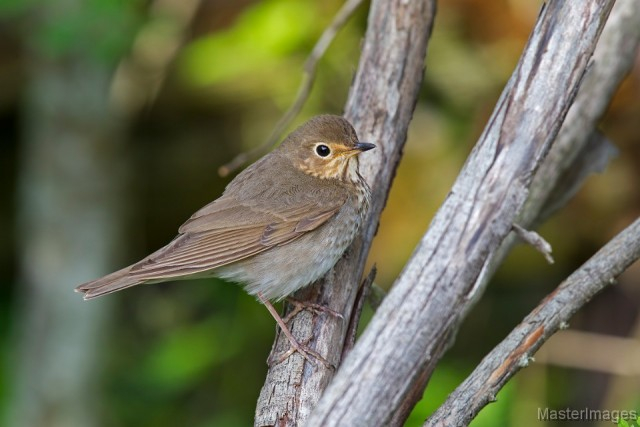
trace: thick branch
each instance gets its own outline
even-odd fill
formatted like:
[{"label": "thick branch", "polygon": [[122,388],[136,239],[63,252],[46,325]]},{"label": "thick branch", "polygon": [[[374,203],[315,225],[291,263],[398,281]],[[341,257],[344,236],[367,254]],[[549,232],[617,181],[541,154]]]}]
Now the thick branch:
[{"label": "thick branch", "polygon": [[[361,140],[375,143],[378,147],[362,159],[360,170],[373,190],[372,202],[368,220],[346,255],[326,277],[317,284],[297,294],[295,298],[325,305],[343,314],[345,320],[306,311],[295,317],[290,326],[297,339],[313,348],[335,365],[339,365],[349,323],[368,251],[400,157],[422,79],[426,49],[435,10],[435,2],[431,0],[417,0],[409,2],[398,0],[374,0],[371,5],[367,31],[358,69],[345,110],[345,115],[355,127]],[[289,426],[302,424],[316,404],[334,372],[321,366],[313,367],[295,353],[284,362],[270,368],[258,402],[255,424],[260,426],[275,425]],[[288,341],[280,333],[273,349],[278,352],[288,349]]]},{"label": "thick branch", "polygon": [[489,255],[497,249],[509,232],[526,198],[532,177],[556,136],[581,80],[613,1],[609,0],[592,0],[579,2],[550,1],[544,8],[518,65],[496,107],[488,125],[426,235],[352,352],[348,356],[309,420],[311,426],[400,424],[410,407],[406,398],[416,401],[460,320],[461,308],[470,303],[476,282]]},{"label": "thick branch", "polygon": [[495,400],[496,394],[516,372],[529,364],[533,355],[548,338],[560,329],[564,328],[571,317],[595,295],[607,286],[615,282],[615,278],[640,257],[640,219],[638,219],[606,245],[544,300],[502,342],[489,353],[467,379],[449,396],[447,400],[426,422],[424,426],[456,426],[467,425],[485,405]]},{"label": "thick branch", "polygon": [[[530,196],[521,217],[529,226],[540,222],[567,198],[571,196],[572,190],[583,179],[586,172],[593,171],[593,165],[600,165],[602,161],[606,161],[611,150],[608,145],[602,143],[595,128],[597,123],[604,113],[616,89],[631,69],[640,45],[640,2],[617,2],[612,10],[593,57],[593,65],[585,79],[548,157],[534,179]],[[499,346],[494,349],[467,379],[450,396],[425,425],[462,425],[468,423],[482,407],[492,400],[497,392],[520,367],[509,363],[515,353],[514,338],[526,325],[526,320]],[[489,385],[487,376],[480,375],[491,363],[499,361],[512,370],[500,378],[500,384]],[[491,262],[492,265],[499,265],[512,243],[510,239],[505,242]],[[558,291],[539,306],[535,313],[546,312],[555,305],[550,305],[562,295]],[[609,283],[592,282],[584,286],[590,288],[584,292],[594,294]],[[569,309],[575,311],[589,300],[571,300]],[[539,339],[545,341],[555,330],[548,323],[545,327],[546,334]],[[606,246],[586,265],[603,256]],[[577,272],[562,286],[571,287]],[[556,313],[545,320],[552,322],[560,313]],[[573,181],[561,178],[565,175],[576,177]],[[610,272],[611,276],[617,276],[616,265]],[[538,341],[533,340],[529,343],[538,345]],[[529,336],[533,329],[524,334]],[[633,226],[624,232],[631,232]]]},{"label": "thick branch", "polygon": [[[592,65],[585,77],[574,103],[569,111],[556,141],[551,149],[547,158],[536,174],[529,198],[520,218],[521,222],[528,227],[541,222],[574,195],[582,180],[589,173],[604,169],[614,151],[597,132],[597,127],[613,96],[624,78],[632,69],[640,43],[640,1],[619,1],[613,8],[593,56]],[[563,184],[558,188],[559,181]]]},{"label": "thick branch", "polygon": [[[640,2],[619,2],[615,5],[599,40],[589,69],[582,83],[576,98],[548,155],[534,177],[527,201],[516,222],[526,228],[535,227],[560,208],[575,194],[589,174],[603,170],[616,150],[597,129],[597,125],[604,114],[612,97],[624,78],[632,68],[636,54],[640,45]],[[483,273],[474,285],[477,289],[476,296],[480,295],[497,268],[502,262],[517,240],[514,235],[510,235],[495,253],[487,259]],[[473,304],[464,307],[464,317]]]}]

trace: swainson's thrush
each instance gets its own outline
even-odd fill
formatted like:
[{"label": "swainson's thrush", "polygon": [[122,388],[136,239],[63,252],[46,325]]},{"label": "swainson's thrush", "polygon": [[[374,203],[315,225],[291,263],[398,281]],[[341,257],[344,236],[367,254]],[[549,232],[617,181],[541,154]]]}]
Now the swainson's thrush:
[{"label": "swainson's thrush", "polygon": [[246,291],[265,304],[295,348],[308,358],[305,353],[316,354],[297,343],[269,300],[280,300],[321,277],[336,264],[357,233],[368,208],[370,193],[368,186],[358,171],[358,154],[374,148],[374,144],[359,142],[354,128],[342,116],[322,115],[313,118],[288,135],[280,146],[251,165],[230,182],[222,196],[199,210],[179,228],[179,234],[172,242],[133,265],[77,287],[76,291],[83,293],[86,300],[140,284],[214,276],[243,283]]}]

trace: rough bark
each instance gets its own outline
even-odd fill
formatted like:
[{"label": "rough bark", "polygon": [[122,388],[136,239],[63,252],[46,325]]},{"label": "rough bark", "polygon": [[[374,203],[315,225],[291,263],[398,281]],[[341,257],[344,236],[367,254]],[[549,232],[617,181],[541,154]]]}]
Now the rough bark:
[{"label": "rough bark", "polygon": [[570,197],[574,195],[579,183],[590,172],[601,170],[613,153],[611,148],[603,148],[602,139],[597,132],[597,127],[613,96],[625,77],[633,67],[640,44],[640,1],[619,1],[613,8],[594,52],[592,64],[569,111],[558,136],[546,159],[536,174],[529,197],[519,221],[524,224],[535,225],[547,218]]},{"label": "rough bark", "polygon": [[[586,76],[559,134],[547,158],[535,176],[530,195],[518,222],[529,226],[541,222],[566,200],[588,172],[605,164],[613,149],[599,137],[596,127],[617,88],[633,66],[640,44],[640,1],[618,2],[613,8],[593,56],[593,65]],[[584,267],[596,267],[601,271],[608,271],[609,277],[615,277],[625,268],[633,255],[632,246],[615,244],[627,238],[620,234],[563,284],[555,293],[551,295],[497,347],[489,354],[466,380],[451,394],[447,400],[427,421],[424,425],[465,425],[488,403],[492,402],[499,389],[522,367],[514,356],[517,352],[522,356],[519,360],[525,361],[558,327],[557,320],[565,321],[583,305],[587,302],[588,298],[573,299],[561,305],[557,304],[569,289],[574,289],[573,294],[592,296],[611,281],[593,280],[582,284],[575,279],[584,278]],[[508,239],[491,261],[491,265],[497,265],[502,261],[514,239]],[[620,248],[619,259],[610,259],[610,266],[604,263],[612,254],[608,252],[611,247]],[[527,325],[537,326],[544,324],[544,333],[534,334],[534,328],[527,329]],[[501,365],[502,375],[493,374],[489,367]],[[624,232],[627,236],[637,230],[637,221]],[[532,339],[518,341],[518,337],[528,336]],[[536,323],[529,322],[534,316],[541,320]]]},{"label": "rough bark", "polygon": [[486,128],[448,196],[410,260],[352,352],[348,356],[308,421],[309,426],[362,425],[399,425],[421,393],[433,369],[445,350],[461,319],[461,314],[474,297],[476,283],[488,258],[505,239],[526,199],[533,175],[547,153],[572,102],[613,2],[608,0],[578,2],[552,1],[545,5],[518,65],[503,93]]},{"label": "rough bark", "polygon": [[[315,285],[297,294],[295,298],[325,305],[343,315],[344,320],[332,316],[305,311],[296,316],[290,324],[295,337],[317,351],[335,366],[339,364],[350,319],[368,251],[400,157],[422,79],[427,44],[435,11],[435,2],[430,0],[403,1],[374,0],[371,5],[367,31],[358,68],[345,109],[345,115],[355,127],[361,140],[375,143],[377,147],[370,156],[362,156],[360,170],[373,190],[372,203],[367,223],[343,258],[325,278]],[[270,368],[257,405],[255,422],[257,426],[288,426],[301,425],[311,412],[335,372],[320,365],[311,367],[300,355],[294,354],[284,362]],[[273,351],[280,352],[287,350],[289,345],[285,337],[278,333]]]},{"label": "rough bark", "polygon": [[[536,173],[530,188],[529,196],[516,222],[524,228],[534,228],[565,204],[575,193],[590,174],[603,170],[617,151],[597,129],[597,125],[604,114],[616,90],[632,68],[640,43],[640,1],[618,2],[613,8],[595,50],[591,64],[559,133],[546,158]],[[475,294],[480,295],[495,271],[518,240],[512,233],[505,240],[494,254],[486,260],[485,267],[475,286],[481,291]],[[465,307],[465,313],[471,308],[472,304]]]},{"label": "rough bark", "polygon": [[529,365],[533,355],[548,338],[560,329],[566,328],[571,317],[596,294],[609,285],[615,283],[615,278],[640,257],[640,219],[638,219],[601,249],[588,261],[561,284],[553,293],[548,296],[497,346],[488,354],[465,381],[449,396],[444,404],[425,422],[424,426],[458,426],[467,425],[485,405],[493,401],[498,392],[518,370]]}]

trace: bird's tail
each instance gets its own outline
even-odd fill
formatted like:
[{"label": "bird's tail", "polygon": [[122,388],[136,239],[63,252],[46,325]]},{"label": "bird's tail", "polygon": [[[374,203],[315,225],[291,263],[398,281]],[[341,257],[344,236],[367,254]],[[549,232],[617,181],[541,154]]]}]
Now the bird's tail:
[{"label": "bird's tail", "polygon": [[84,294],[84,299],[87,300],[108,294],[140,284],[147,282],[138,278],[132,278],[129,274],[131,266],[129,266],[103,277],[83,284],[75,288],[75,291]]}]

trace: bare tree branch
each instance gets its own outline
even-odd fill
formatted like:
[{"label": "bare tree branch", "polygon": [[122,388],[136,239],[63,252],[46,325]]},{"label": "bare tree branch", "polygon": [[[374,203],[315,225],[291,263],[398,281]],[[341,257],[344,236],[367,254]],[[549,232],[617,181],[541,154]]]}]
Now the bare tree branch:
[{"label": "bare tree branch", "polygon": [[[315,285],[298,293],[295,298],[325,305],[343,314],[345,321],[305,311],[296,316],[290,325],[297,340],[306,343],[335,365],[339,364],[346,336],[366,258],[406,139],[408,125],[412,116],[423,74],[426,49],[435,11],[435,2],[431,0],[416,0],[409,2],[401,0],[373,0],[369,14],[368,27],[358,68],[345,109],[345,116],[353,123],[361,140],[375,142],[377,149],[361,160],[361,172],[371,187],[373,194],[369,217],[363,229],[343,258],[325,278]],[[285,426],[302,425],[313,409],[334,372],[320,366],[316,368],[307,365],[304,359],[295,353],[284,362],[270,368],[258,402],[255,424],[261,426],[274,425]],[[289,344],[280,333],[274,346],[277,351],[285,350]]]},{"label": "bare tree branch", "polygon": [[588,261],[548,296],[496,347],[490,352],[463,383],[450,395],[446,401],[426,422],[423,426],[458,426],[467,425],[485,405],[495,400],[496,394],[517,371],[529,365],[533,355],[548,338],[560,329],[566,328],[567,323],[572,316],[595,295],[609,285],[615,283],[615,278],[640,257],[640,219],[638,219],[602,248]]},{"label": "bare tree branch", "polygon": [[349,321],[345,342],[342,351],[341,359],[345,357],[348,352],[352,349],[355,343],[360,319],[364,305],[369,299],[377,271],[376,265],[374,265],[363,281],[356,297],[353,309],[353,313]]},{"label": "bare tree branch", "polygon": [[[588,71],[558,135],[546,158],[538,170],[532,182],[528,199],[516,222],[526,228],[536,227],[568,201],[591,173],[602,171],[617,150],[609,142],[596,128],[617,88],[631,69],[640,43],[640,2],[619,2],[614,7],[600,38]],[[476,297],[480,296],[494,272],[517,241],[516,235],[510,234],[494,254],[488,258],[483,269],[483,274],[476,280]],[[474,304],[463,307],[463,318]]]},{"label": "bare tree branch", "polygon": [[[597,131],[597,127],[619,85],[632,68],[640,43],[640,1],[619,1],[612,10],[593,57],[593,64],[586,76],[574,103],[567,116],[556,141],[551,149],[547,158],[536,174],[530,195],[518,223],[526,227],[530,227],[544,220],[562,204],[555,195],[559,193],[563,195],[560,199],[572,196],[576,191],[568,191],[587,174],[603,169],[614,152],[611,146],[605,143],[603,138]],[[558,191],[557,181],[568,182]]]},{"label": "bare tree branch", "polygon": [[[531,225],[539,223],[574,193],[574,189],[594,167],[601,169],[612,154],[612,148],[594,128],[605,111],[615,91],[631,69],[640,45],[640,1],[629,2],[617,2],[613,9],[601,36],[593,57],[594,64],[587,75],[567,116],[558,137],[547,158],[534,179],[529,199],[521,216],[522,220]],[[481,398],[480,388],[485,387],[473,383],[479,372],[508,345],[515,333],[525,325],[526,320],[498,347],[492,351],[464,383],[460,385],[425,425],[465,425],[487,402],[481,403],[480,399],[492,399],[508,378],[497,388],[488,386],[483,389],[490,394]],[[494,266],[500,263],[513,243],[513,239],[507,239],[491,262]],[[544,305],[551,307],[551,301],[558,297],[557,291],[540,305],[536,312]],[[588,300],[572,301],[573,313]],[[609,284],[589,283],[593,294],[599,291],[599,287]],[[552,333],[547,326],[545,335],[540,337],[544,342]],[[473,402],[467,399],[468,406],[463,403],[467,394],[474,395]],[[515,353],[502,354],[501,361],[505,361]],[[569,286],[577,272],[562,286]],[[606,251],[605,246],[594,258],[601,256]],[[615,269],[610,272],[613,277],[618,274]],[[531,345],[540,345],[532,340]],[[630,228],[624,233],[630,233]]]},{"label": "bare tree branch", "polygon": [[515,223],[513,225],[513,230],[518,237],[526,243],[534,248],[544,256],[546,261],[550,264],[554,264],[554,260],[551,254],[552,252],[552,247],[544,238],[534,231],[527,230]]},{"label": "bare tree branch", "polygon": [[592,0],[580,2],[552,1],[545,5],[525,50],[484,132],[454,186],[411,259],[354,349],[349,355],[308,421],[309,426],[364,425],[399,425],[421,393],[436,364],[447,347],[461,319],[461,314],[472,302],[476,283],[489,256],[496,251],[509,232],[526,199],[533,175],[547,153],[572,102],[612,5],[613,0]]}]

